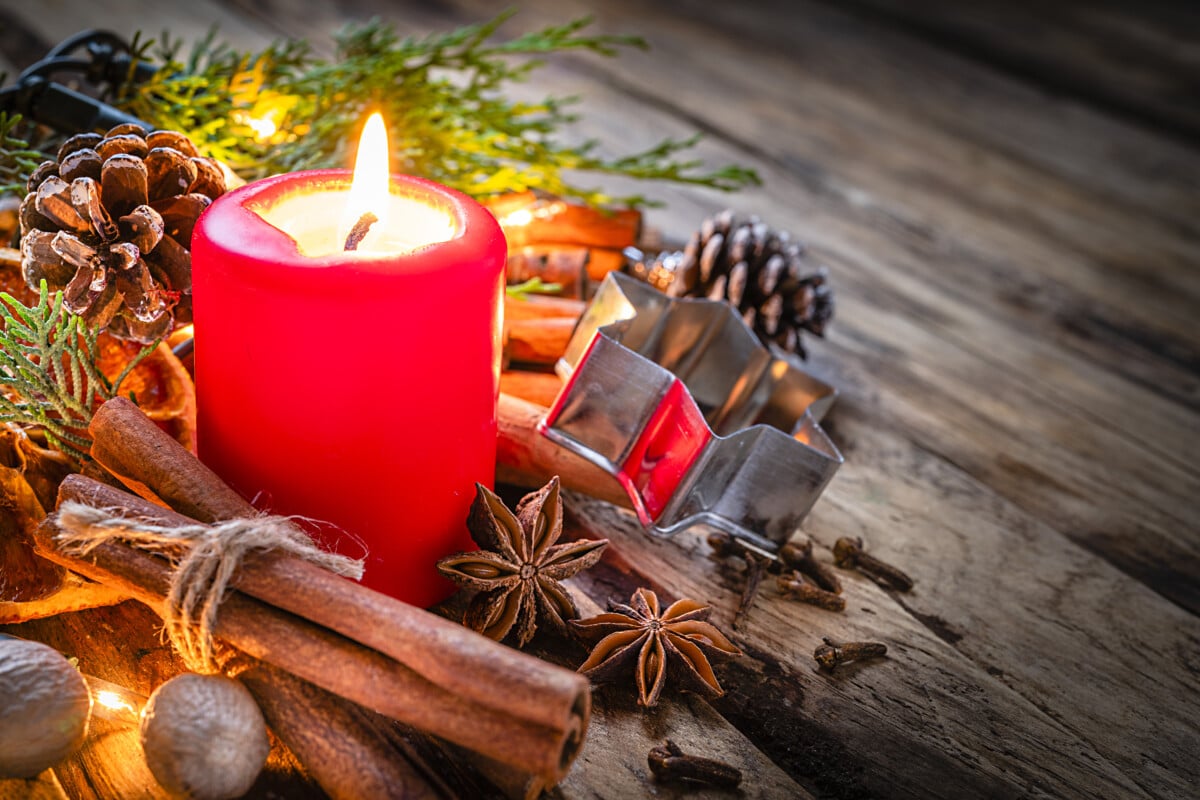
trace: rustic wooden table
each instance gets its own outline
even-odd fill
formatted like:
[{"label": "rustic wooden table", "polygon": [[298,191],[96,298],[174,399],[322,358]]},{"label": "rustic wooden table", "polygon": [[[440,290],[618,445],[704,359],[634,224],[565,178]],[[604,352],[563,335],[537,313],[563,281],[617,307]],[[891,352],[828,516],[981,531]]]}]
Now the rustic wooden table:
[{"label": "rustic wooden table", "polygon": [[[595,12],[599,30],[643,34],[654,48],[613,59],[563,58],[539,73],[527,92],[583,95],[579,135],[598,137],[614,154],[698,129],[707,134],[698,151],[712,163],[740,162],[760,170],[766,185],[733,197],[661,185],[645,189],[668,206],[648,214],[649,223],[680,239],[726,203],[801,236],[829,268],[840,305],[827,340],[812,345],[811,368],[842,391],[827,427],[847,461],[804,526],[825,560],[836,537],[855,535],[916,577],[915,591],[896,595],[846,573],[848,609],[841,615],[789,602],[769,587],[734,638],[747,654],[718,673],[729,694],[711,704],[687,698],[641,714],[622,691],[601,690],[587,745],[559,797],[677,796],[648,782],[645,751],[663,736],[741,765],[746,797],[1195,797],[1200,785],[1200,372],[1200,13],[1181,4],[1066,3],[1019,11],[1008,3],[779,0],[747,3],[527,0],[512,31]],[[347,20],[378,14],[421,33],[485,19],[505,5],[478,1],[190,0],[187,4],[1,0],[0,57],[19,67],[68,34],[89,26],[197,36],[214,22],[234,44],[252,48],[278,36],[304,36],[327,47],[326,34]],[[737,576],[715,566],[700,536],[648,540],[625,515],[599,502],[575,500],[570,526],[614,539],[611,558],[575,586],[598,604],[627,597],[638,584],[711,601],[727,631],[739,589]],[[149,612],[131,604],[32,623],[15,630],[77,655],[84,670],[147,693],[178,666],[160,644]],[[103,730],[35,790],[79,798],[159,796],[129,731]],[[811,653],[822,637],[886,641],[890,658],[829,674],[817,671]],[[292,797],[317,791],[278,756],[254,794]],[[435,766],[464,797],[493,791],[446,766]],[[9,782],[0,793],[35,792]]]}]

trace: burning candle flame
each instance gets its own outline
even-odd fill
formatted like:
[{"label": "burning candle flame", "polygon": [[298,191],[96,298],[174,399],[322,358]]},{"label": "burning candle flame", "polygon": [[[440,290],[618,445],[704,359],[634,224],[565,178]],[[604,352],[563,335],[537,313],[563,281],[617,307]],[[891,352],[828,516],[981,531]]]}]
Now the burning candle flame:
[{"label": "burning candle flame", "polygon": [[370,249],[370,240],[379,238],[379,233],[387,227],[387,215],[390,205],[389,199],[390,187],[389,152],[387,133],[381,113],[375,112],[367,120],[363,129],[356,158],[352,184],[346,207],[339,226],[339,241],[344,241],[355,225],[367,213],[374,214],[377,220],[372,226],[372,231],[364,238],[360,249]]}]

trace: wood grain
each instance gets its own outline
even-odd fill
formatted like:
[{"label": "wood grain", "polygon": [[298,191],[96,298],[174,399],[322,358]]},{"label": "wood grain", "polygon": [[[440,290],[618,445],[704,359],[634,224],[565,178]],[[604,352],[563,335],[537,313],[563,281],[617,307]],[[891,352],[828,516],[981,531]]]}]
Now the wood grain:
[{"label": "wood grain", "polygon": [[[946,48],[1132,121],[1150,124],[1185,141],[1200,136],[1200,87],[1194,78],[1200,61],[1194,33],[1200,29],[1200,14],[1192,3],[1152,2],[1141,5],[1136,16],[1128,14],[1129,7],[1118,0],[1055,3],[1042,9],[1036,20],[1013,4],[991,1],[966,4],[932,0],[897,2],[893,0],[855,0],[847,5],[860,7],[864,17],[885,20]],[[1181,31],[1191,32],[1191,39],[1179,40]]]},{"label": "wood grain", "polygon": [[[1041,787],[1058,797],[1146,796],[1128,776],[1030,701],[1007,689],[989,670],[1012,668],[1011,659],[999,654],[994,664],[972,664],[949,640],[964,635],[946,622],[927,625],[868,581],[845,573],[848,611],[841,615],[790,602],[768,588],[733,639],[748,655],[719,674],[732,696],[715,704],[758,745],[810,788],[827,793],[836,785],[844,796],[952,797],[1017,795]],[[647,539],[623,513],[588,506],[581,513],[587,528],[602,527],[626,562],[626,586],[658,580],[670,584],[673,595],[706,598],[719,608],[715,619],[727,632],[741,587],[737,575],[695,568],[707,561],[707,546],[693,534],[674,542]],[[811,654],[823,635],[842,640],[873,639],[889,644],[889,658],[828,675],[817,670]],[[882,548],[878,551],[916,575],[919,597],[924,582],[919,570]],[[669,566],[682,560],[694,563],[684,578]]]},{"label": "wood grain", "polygon": [[[769,219],[786,207],[804,223],[787,227],[812,242],[837,275],[843,310],[824,352],[833,370],[857,369],[858,340],[899,378],[883,381],[870,372],[858,393],[885,392],[917,434],[928,424],[924,444],[1180,604],[1197,609],[1198,543],[1185,533],[1196,517],[1187,500],[1200,484],[1200,474],[1186,454],[1193,442],[1195,335],[1189,336],[1196,273],[1181,268],[1190,240],[1167,235],[1156,220],[1136,220],[1091,191],[1005,155],[985,141],[955,139],[929,121],[921,125],[884,107],[887,87],[857,86],[855,77],[895,71],[851,69],[844,42],[826,43],[817,32],[804,39],[805,53],[826,51],[832,64],[846,64],[836,83],[812,79],[808,64],[789,64],[775,51],[736,54],[738,40],[701,15],[673,25],[666,14],[643,16],[663,54],[650,67],[639,53],[586,71],[608,70],[620,91],[592,90],[598,106],[617,105],[634,79],[647,101],[684,105],[705,117],[704,92],[757,96],[783,124],[768,127],[756,118],[721,115],[722,131],[736,146],[751,142],[764,158],[753,162],[773,178],[761,193],[745,193],[738,204]],[[1163,288],[1128,303],[1136,289],[1111,264],[1117,233],[1141,237],[1142,269],[1157,269]],[[647,115],[598,118],[599,138],[639,144]],[[721,8],[707,11],[749,36],[770,37],[769,21]],[[994,207],[978,207],[978,194],[1004,190],[1003,174],[1018,170],[1029,185]],[[841,135],[851,113],[893,146],[875,149]],[[1021,217],[1031,196],[1046,199],[1035,211],[1039,220],[1057,214],[1079,234],[1050,230]],[[1121,340],[1122,358],[1089,336],[1071,333],[1091,319]],[[825,119],[833,126],[816,154],[787,130],[819,136]],[[1071,293],[1075,306],[1042,308],[1042,291]],[[913,172],[918,163],[925,174],[957,186],[925,192]],[[804,11],[806,22],[854,26],[816,7]],[[808,99],[837,104],[828,112],[819,104],[801,109],[782,95],[799,91]],[[1090,209],[1058,205],[1066,192],[1089,198]],[[1194,159],[1179,165],[1181,182],[1200,176]],[[795,166],[815,155],[822,167],[815,178]],[[712,58],[689,62],[686,52],[700,42]],[[1137,364],[1152,364],[1159,381],[1147,385]],[[1044,102],[1029,109],[1058,123],[1054,108]],[[1145,137],[1113,130],[1114,147]],[[1003,170],[971,168],[983,154]],[[718,160],[738,157],[733,147],[715,147]],[[897,158],[912,164],[896,174],[886,161]],[[835,371],[824,376],[840,386],[848,379]],[[1152,186],[1151,174],[1142,173],[1134,186]],[[786,80],[764,83],[762,74],[786,75]],[[1105,239],[1111,240],[1106,257],[1094,250]],[[843,343],[857,350],[854,359],[839,350]],[[1152,481],[1128,480],[1126,475],[1154,475]],[[932,86],[920,83],[927,107]],[[1072,286],[1059,286],[1060,275],[1071,275]],[[976,77],[963,65],[964,82]],[[777,157],[768,148],[788,149]]]},{"label": "wood grain", "polygon": [[[638,707],[632,680],[598,688],[593,696],[593,722],[575,768],[559,788],[567,798],[612,798],[637,797],[646,794],[668,798],[695,798],[716,800],[730,796],[726,790],[656,783],[646,763],[649,750],[669,737],[687,752],[716,759],[739,768],[744,773],[738,796],[749,798],[790,798],[808,800],[813,797],[760,751],[703,698],[667,690],[658,707],[648,710]],[[582,617],[600,614],[603,610],[592,598],[576,589],[590,581],[575,581],[572,587]]]},{"label": "wood grain", "polygon": [[[613,191],[636,189],[668,204],[647,214],[646,223],[679,240],[725,203],[795,233],[829,269],[839,306],[827,340],[810,346],[812,370],[842,392],[825,426],[848,459],[805,525],[824,560],[837,536],[856,535],[918,580],[912,594],[893,595],[847,573],[848,610],[839,615],[787,602],[767,588],[736,638],[748,655],[719,672],[729,697],[691,711],[687,724],[698,747],[710,729],[752,759],[767,758],[808,792],[821,797],[1191,797],[1197,784],[1200,575],[1200,434],[1200,154],[1196,147],[1194,10],[1168,4],[1067,3],[1031,10],[1017,4],[856,0],[848,5],[802,0],[645,3],[526,0],[506,36],[590,12],[601,32],[643,34],[653,47],[612,59],[557,57],[519,90],[523,98],[582,94],[581,119],[569,136],[600,139],[602,151],[615,156],[698,130],[708,134],[696,152],[711,164],[737,162],[758,168],[766,185],[730,198],[700,189],[606,183]],[[133,11],[64,0],[55,14],[6,11],[49,42],[89,25],[200,36],[213,18],[241,45],[260,45],[273,35],[306,36],[328,54],[328,33],[346,20],[381,15],[415,34],[481,20],[498,10],[483,0],[379,3],[375,0],[194,0],[185,10],[161,3]],[[712,563],[700,536],[648,540],[613,507],[574,498],[574,531],[613,539],[603,564],[576,584],[596,603],[627,598],[636,584],[711,601],[725,630],[741,587],[732,566]],[[564,798],[672,795],[645,782],[643,744],[663,727],[600,691],[587,746],[560,792]],[[29,624],[32,632],[105,653],[114,681],[133,668],[98,631],[98,620],[124,631],[124,606]],[[810,655],[822,635],[885,641],[891,657],[830,675],[817,671]],[[119,786],[113,763],[100,759],[58,770],[68,795],[96,796],[87,786]],[[760,796],[796,796],[782,782]]]}]

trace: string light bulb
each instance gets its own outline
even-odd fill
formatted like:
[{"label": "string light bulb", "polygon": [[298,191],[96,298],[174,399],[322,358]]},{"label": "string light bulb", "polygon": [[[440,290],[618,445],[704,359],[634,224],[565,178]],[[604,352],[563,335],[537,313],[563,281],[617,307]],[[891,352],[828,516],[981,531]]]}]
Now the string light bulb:
[{"label": "string light bulb", "polygon": [[92,713],[94,718],[104,719],[127,727],[137,727],[140,714],[148,698],[134,691],[91,675],[81,673],[88,685],[93,700]]}]

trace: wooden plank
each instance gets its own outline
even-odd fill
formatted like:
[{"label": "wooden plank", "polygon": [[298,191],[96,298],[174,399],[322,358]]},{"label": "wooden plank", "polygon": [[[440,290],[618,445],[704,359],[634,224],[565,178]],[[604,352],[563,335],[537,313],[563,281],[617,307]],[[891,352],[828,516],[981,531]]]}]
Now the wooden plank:
[{"label": "wooden plank", "polygon": [[[744,193],[737,201],[746,212],[793,208],[806,222],[799,231],[831,265],[842,309],[825,346],[816,348],[820,374],[849,392],[893,392],[889,410],[904,409],[903,423],[920,423],[926,445],[961,464],[1013,500],[1189,608],[1196,608],[1197,543],[1185,532],[1196,527],[1189,498],[1195,495],[1198,477],[1187,454],[1194,442],[1195,414],[1110,371],[1110,367],[1047,340],[1035,328],[997,314],[985,291],[964,299],[961,285],[943,276],[954,269],[954,257],[907,250],[911,242],[890,229],[880,232],[854,208],[814,201],[805,190],[779,176],[762,192]],[[892,380],[882,384],[866,367],[866,362],[892,373]],[[637,127],[626,119],[612,124],[629,141]],[[671,191],[671,219],[686,211],[677,193]],[[590,96],[602,104],[621,102],[594,89]],[[852,353],[831,349],[840,342],[852,348]],[[676,231],[680,223],[667,221],[663,227]],[[1139,531],[1138,536],[1119,536],[1118,531]],[[919,384],[912,383],[913,372],[923,377]]]},{"label": "wooden plank", "polygon": [[[646,53],[626,52],[618,60],[572,59],[579,69],[597,79],[605,79],[719,137],[733,137],[747,150],[763,152],[760,140],[774,132],[787,134],[797,147],[831,146],[824,131],[808,129],[809,116],[851,109],[862,115],[874,108],[887,118],[886,128],[847,118],[832,136],[858,148],[861,158],[888,157],[892,132],[922,122],[921,131],[987,146],[995,153],[1086,189],[1117,203],[1194,231],[1196,205],[1195,150],[1072,104],[965,60],[808,0],[760,0],[748,5],[717,4],[696,0],[649,6],[622,0],[594,9],[597,31],[643,34],[652,46]],[[514,32],[588,13],[591,5],[577,0],[527,0],[512,23]],[[780,156],[775,167],[820,179],[827,172],[821,159]],[[456,20],[478,20],[492,13],[483,0],[455,0]],[[755,82],[748,102],[736,84],[748,76]],[[673,93],[665,97],[653,84],[671,77]],[[939,140],[922,140],[920,149],[936,153]],[[804,112],[800,125],[787,117]],[[691,80],[677,80],[682,71],[691,74]]]},{"label": "wooden plank", "polygon": [[[768,586],[735,639],[753,661],[720,673],[733,696],[715,706],[810,789],[826,792],[841,781],[843,789],[905,797],[1013,796],[1041,790],[1055,796],[1104,797],[1184,796],[1198,769],[1184,755],[1197,737],[1196,702],[1179,703],[1194,675],[1186,654],[1200,638],[1200,623],[1086,554],[1062,549],[1058,537],[1009,505],[997,519],[979,520],[979,504],[995,502],[988,490],[918,448],[859,422],[860,461],[850,462],[810,519],[809,530],[827,546],[840,535],[864,533],[880,556],[904,566],[918,581],[912,595],[889,595],[863,579],[846,574],[848,612],[836,615],[783,599]],[[741,585],[711,565],[701,538],[683,533],[673,543],[644,536],[629,513],[583,500],[578,522],[590,535],[607,534],[628,571],[625,582],[606,574],[588,592],[615,599],[636,583],[663,584],[676,594],[708,599],[719,608],[718,621],[727,630]],[[883,640],[891,650],[890,659],[830,675],[817,671],[811,653],[822,637]],[[1138,707],[1156,709],[1141,720],[1130,721],[1131,685],[1136,682]],[[987,574],[1005,575],[1006,589],[1001,598],[984,581]],[[877,525],[881,506],[896,520],[886,534]],[[1166,613],[1163,625],[1147,629],[1140,620]],[[1154,678],[1145,675],[1145,655],[1156,652]],[[1097,608],[1123,609],[1119,619],[1097,613]],[[1018,529],[1025,547],[1014,548],[1008,538]]]},{"label": "wooden plank", "polygon": [[[881,307],[927,331],[918,348],[890,335],[871,338],[888,363],[939,375],[945,358],[957,360],[962,380],[958,397],[910,398],[910,405],[934,436],[940,435],[939,413],[965,416],[958,447],[941,451],[1088,546],[1192,609],[1196,606],[1197,544],[1184,533],[1195,516],[1186,500],[1196,492],[1197,474],[1191,456],[1195,412],[1170,392],[1181,386],[1189,398],[1199,386],[1186,355],[1179,364],[1153,357],[1154,348],[1196,350],[1169,330],[1155,330],[1140,347],[1132,336],[1125,339],[1127,355],[1115,364],[1110,350],[1063,330],[1085,310],[1103,319],[1101,300],[1085,297],[1085,287],[1115,310],[1122,296],[1131,313],[1175,319],[1170,326],[1183,331],[1187,290],[1182,284],[1130,306],[1127,286],[1117,292],[1090,257],[1078,255],[1079,242],[1029,230],[1027,218],[1005,227],[1003,207],[962,216],[956,208],[982,176],[963,167],[956,193],[933,196],[916,222],[903,222],[913,206],[900,178],[855,173],[853,182],[834,171],[872,160],[874,150],[863,148],[842,155],[816,178],[778,169],[778,162],[754,162],[773,178],[763,191],[742,193],[737,205],[771,219],[787,208],[806,222],[796,233],[813,241],[834,268],[835,286],[854,282],[868,305],[856,319],[867,319]],[[708,64],[744,64],[740,82],[717,93],[729,97],[756,95],[755,75],[776,74],[793,90],[807,81],[802,69],[748,51],[728,56],[715,32],[694,31],[698,22],[669,26],[651,14],[644,24],[657,29],[656,42],[680,32],[673,48],[652,66],[623,59],[603,65],[617,74],[617,90],[593,87],[588,100],[597,109],[623,109],[619,115],[589,114],[586,133],[631,148],[682,127],[649,108],[630,114],[625,77],[645,87],[694,85],[711,93],[724,71]],[[943,168],[943,149],[957,146],[943,134],[923,149],[914,133],[904,148],[910,159],[925,158],[929,173]],[[1014,285],[1025,285],[1029,295],[1048,285],[1071,301],[1051,318],[1013,292]],[[1150,248],[1177,249],[1185,246],[1140,218],[1121,229]],[[671,212],[650,217],[668,231],[680,231],[688,200],[702,195],[667,189]],[[577,86],[578,78],[553,69],[540,77],[539,92]],[[977,445],[980,424],[998,431],[994,441],[1008,456],[998,462]],[[810,121],[794,112],[769,142],[779,146]],[[1036,257],[1010,261],[1006,247],[1021,239],[1036,242]],[[1123,373],[1121,365],[1147,357],[1145,380]],[[707,151],[718,162],[746,155],[714,143]],[[1117,226],[1101,197],[1089,201],[1102,217],[1097,226]],[[865,181],[892,181],[885,194],[872,182],[868,200],[853,201]],[[697,116],[719,115],[719,104],[696,101]],[[690,40],[706,58],[686,59],[683,41]],[[1054,199],[1077,190],[1056,177]],[[1107,131],[1099,120],[1098,131],[1124,139],[1124,131]],[[1031,115],[1053,114],[1053,108],[1032,107]],[[835,339],[847,330],[839,319],[831,336]],[[1137,529],[1150,539],[1113,533]],[[693,200],[695,208],[712,209],[711,201]],[[1073,283],[1054,289],[1060,273]],[[1152,480],[1129,481],[1127,475],[1155,476]],[[1135,189],[1151,185],[1144,175]]]},{"label": "wooden plank", "polygon": [[[201,38],[215,26],[220,39],[237,48],[260,47],[270,40],[269,29],[210,0],[174,4],[152,3],[99,5],[82,0],[62,0],[54,4],[54,13],[47,13],[37,4],[23,4],[7,13],[40,39],[52,45],[79,31],[90,28],[109,30],[129,39],[139,30],[143,36],[161,42],[162,31],[169,33],[172,40],[182,39],[187,46]],[[186,46],[179,54],[185,58],[189,50]]]},{"label": "wooden plank", "polygon": [[892,0],[854,0],[839,5],[853,7],[865,17],[894,24],[948,50],[980,60],[1037,85],[1093,105],[1105,111],[1177,135],[1181,141],[1195,141],[1200,134],[1200,88],[1195,79],[1200,62],[1196,33],[1200,30],[1200,15],[1194,5],[1170,2],[1139,3],[1136,7],[1118,0],[1060,2],[1045,6],[1034,17],[1027,8],[993,0],[967,4],[935,0],[896,2]]},{"label": "wooden plank", "polygon": [[0,779],[0,800],[69,800],[52,769],[47,769],[32,779]]},{"label": "wooden plank", "polygon": [[[586,742],[571,772],[558,789],[567,798],[626,798],[642,796],[683,797],[718,800],[729,795],[726,790],[655,783],[645,760],[650,749],[669,737],[686,752],[717,759],[740,769],[744,777],[738,793],[745,798],[792,798],[802,800],[812,797],[701,697],[668,691],[656,709],[639,708],[631,674],[628,682],[595,688],[593,695],[593,715]],[[584,593],[573,592],[584,618],[604,610]],[[566,666],[576,667],[583,660],[559,662]],[[573,587],[594,581],[587,579],[572,581]]]},{"label": "wooden plank", "polygon": [[[973,286],[986,282],[994,300],[1026,313],[1100,312],[1115,330],[1141,322],[1151,331],[1181,339],[1182,373],[1195,363],[1190,310],[1200,288],[1200,276],[1186,267],[1194,258],[1199,171],[1195,154],[1111,125],[1100,116],[1079,121],[1044,98],[1031,97],[964,64],[923,64],[938,54],[909,46],[906,72],[883,83],[875,76],[898,74],[888,38],[878,42],[881,55],[871,57],[872,30],[829,36],[840,17],[799,3],[788,19],[765,18],[724,8],[678,20],[667,12],[645,15],[637,30],[650,30],[654,48],[649,54],[630,53],[618,60],[577,62],[585,73],[596,74],[654,106],[708,130],[764,160],[768,175],[791,174],[823,203],[843,205],[954,268],[954,280]],[[1071,152],[1101,142],[1120,156],[1105,160],[1105,171],[1124,174],[1119,191],[1078,177],[1083,167]],[[1148,202],[1161,183],[1161,165],[1143,165],[1149,154],[1170,161],[1181,190],[1167,203]],[[992,129],[1007,129],[1011,119],[1040,121],[1037,132],[997,142]],[[606,5],[600,25],[616,31],[634,12],[618,3]],[[755,96],[757,114],[724,114],[723,98]],[[978,83],[985,82],[987,102],[961,107],[960,98]],[[530,26],[580,9],[556,5],[531,17]],[[1063,308],[1065,301],[1091,300],[1097,308]],[[770,38],[775,30],[787,31],[788,49]],[[1186,211],[1178,225],[1163,218],[1175,210]],[[766,41],[771,47],[748,50],[743,41]],[[791,55],[797,51],[820,63],[820,69]],[[1142,212],[1131,217],[1126,204],[1142,203]],[[943,68],[940,84],[929,78],[935,67]],[[1048,138],[1054,137],[1055,150],[1046,154]]]}]

